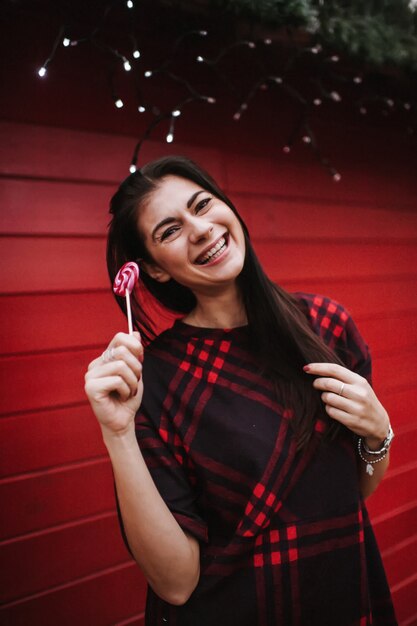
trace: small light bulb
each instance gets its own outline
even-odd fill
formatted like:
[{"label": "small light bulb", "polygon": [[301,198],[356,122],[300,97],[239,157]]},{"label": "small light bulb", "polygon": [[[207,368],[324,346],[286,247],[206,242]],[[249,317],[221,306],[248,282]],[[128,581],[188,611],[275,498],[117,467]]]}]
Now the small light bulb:
[{"label": "small light bulb", "polygon": [[361,84],[362,82],[362,77],[360,76],[355,76],[353,80],[354,83],[357,84]]},{"label": "small light bulb", "polygon": [[143,113],[147,110],[146,109],[143,105],[139,105],[138,107],[138,111],[141,113]]},{"label": "small light bulb", "polygon": [[330,94],[331,99],[336,102],[340,102],[341,101],[341,97],[339,93],[335,91],[332,91]]},{"label": "small light bulb", "polygon": [[260,90],[264,91],[268,90],[268,85],[265,83],[264,83],[260,85]]},{"label": "small light bulb", "polygon": [[132,163],[130,166],[129,170],[132,174],[136,172],[136,165]]},{"label": "small light bulb", "polygon": [[145,71],[144,75],[147,79],[148,78],[152,76],[152,71],[148,70],[149,71]]},{"label": "small light bulb", "polygon": [[337,55],[332,55],[330,58],[331,61],[336,63],[337,62],[339,61],[339,56]]},{"label": "small light bulb", "polygon": [[395,104],[393,100],[388,98],[386,100],[387,105],[392,108],[394,105]]},{"label": "small light bulb", "polygon": [[206,97],[206,101],[211,104],[215,104],[216,103],[216,99],[213,97]]},{"label": "small light bulb", "polygon": [[332,175],[332,177],[335,182],[339,182],[341,180],[341,176],[340,173],[336,172]]},{"label": "small light bulb", "polygon": [[289,148],[291,147],[287,145],[283,147],[283,152],[287,154],[290,153],[291,148]]},{"label": "small light bulb", "polygon": [[362,115],[366,115],[367,114],[367,110],[366,107],[360,107],[360,109],[359,110]]},{"label": "small light bulb", "polygon": [[267,38],[263,40],[263,43],[266,45],[270,45],[272,44],[272,40],[269,38]]},{"label": "small light bulb", "polygon": [[318,43],[317,45],[311,48],[310,50],[312,54],[318,54],[321,50],[322,49],[320,45]]},{"label": "small light bulb", "polygon": [[140,58],[140,52],[137,48],[133,53],[133,57],[136,59]]},{"label": "small light bulb", "polygon": [[200,55],[196,57],[196,61],[199,62],[199,63],[204,62],[204,58]]},{"label": "small light bulb", "polygon": [[166,142],[168,143],[172,143],[174,138],[173,134],[171,132],[167,134],[166,138]]},{"label": "small light bulb", "polygon": [[44,67],[42,67],[38,70],[38,74],[40,77],[44,77],[45,76],[47,72],[46,67],[42,66]]},{"label": "small light bulb", "polygon": [[241,115],[241,114],[239,111],[237,112],[233,115],[233,120],[238,121],[240,119]]},{"label": "small light bulb", "polygon": [[208,34],[209,33],[205,30],[200,30],[199,33],[201,36],[207,36]]},{"label": "small light bulb", "polygon": [[132,9],[134,5],[133,1],[131,0],[127,0],[127,8]]},{"label": "small light bulb", "polygon": [[404,110],[405,108],[408,112],[411,108],[411,106],[409,102],[405,102],[403,106],[404,106]]},{"label": "small light bulb", "polygon": [[313,104],[316,106],[320,106],[322,104],[322,100],[320,98],[316,98],[313,100]]},{"label": "small light bulb", "polygon": [[247,43],[248,47],[252,49],[253,49],[257,46],[256,45],[254,42],[250,41],[248,42]]},{"label": "small light bulb", "polygon": [[123,64],[126,72],[131,71],[132,68],[130,62],[126,59],[125,59]]},{"label": "small light bulb", "polygon": [[172,116],[175,117],[179,117],[181,115],[181,111],[179,109],[175,109],[177,110],[172,111]]},{"label": "small light bulb", "polygon": [[303,142],[307,144],[310,144],[311,142],[311,137],[308,135],[306,135],[302,137]]},{"label": "small light bulb", "polygon": [[64,47],[66,47],[70,46],[71,42],[69,38],[65,37],[62,42]]},{"label": "small light bulb", "polygon": [[120,107],[121,109],[124,105],[123,101],[119,98],[115,100],[115,106],[120,109]]},{"label": "small light bulb", "polygon": [[283,81],[281,77],[277,76],[275,77],[273,78],[275,79],[273,79],[276,84],[282,84]]}]

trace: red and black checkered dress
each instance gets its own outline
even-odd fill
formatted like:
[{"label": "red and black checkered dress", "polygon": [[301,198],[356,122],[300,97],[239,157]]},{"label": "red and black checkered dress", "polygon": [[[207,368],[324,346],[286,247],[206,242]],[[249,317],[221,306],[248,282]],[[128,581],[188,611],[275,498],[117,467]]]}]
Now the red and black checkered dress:
[{"label": "red and black checkered dress", "polygon": [[[322,444],[324,422],[317,422],[314,437],[306,450],[297,453],[290,426],[291,408],[276,403],[271,383],[261,375],[259,365],[248,349],[246,327],[229,330],[196,328],[179,321],[156,339],[146,351],[144,366],[144,400],[137,418],[137,436],[146,461],[159,491],[180,525],[201,542],[201,576],[197,588],[184,606],[172,606],[160,599],[149,588],[146,612],[146,626],[384,626],[397,625],[379,552],[358,487],[357,457],[352,433],[344,429],[336,442]],[[341,305],[325,297],[297,294],[313,328],[339,355],[347,366],[370,380],[371,366],[368,349],[350,316]]]}]

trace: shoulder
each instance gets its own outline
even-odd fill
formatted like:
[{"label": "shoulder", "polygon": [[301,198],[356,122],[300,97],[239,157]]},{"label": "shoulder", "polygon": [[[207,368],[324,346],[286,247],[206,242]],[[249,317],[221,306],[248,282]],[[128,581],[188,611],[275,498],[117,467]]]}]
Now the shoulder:
[{"label": "shoulder", "polygon": [[369,347],[359,330],[349,311],[340,303],[333,299],[323,295],[300,292],[292,294],[297,300],[301,309],[305,315],[309,324],[312,328],[335,353],[339,356],[346,366],[367,378],[371,383],[371,360]]}]

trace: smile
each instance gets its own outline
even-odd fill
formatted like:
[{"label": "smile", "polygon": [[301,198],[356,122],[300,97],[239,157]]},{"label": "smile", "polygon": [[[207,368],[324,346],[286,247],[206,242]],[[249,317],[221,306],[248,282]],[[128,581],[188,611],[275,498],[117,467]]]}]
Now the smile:
[{"label": "smile", "polygon": [[199,265],[205,265],[221,256],[222,253],[226,250],[227,246],[227,236],[222,236],[213,247],[206,251],[196,259],[195,263]]}]

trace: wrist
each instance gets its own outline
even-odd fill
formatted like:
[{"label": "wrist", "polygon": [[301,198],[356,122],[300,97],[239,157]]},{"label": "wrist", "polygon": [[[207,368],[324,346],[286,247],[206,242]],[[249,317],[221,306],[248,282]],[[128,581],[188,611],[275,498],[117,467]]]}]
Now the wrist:
[{"label": "wrist", "polygon": [[117,430],[113,430],[102,425],[101,428],[103,440],[104,443],[107,448],[115,446],[124,446],[128,445],[137,444],[134,423],[126,428]]}]

